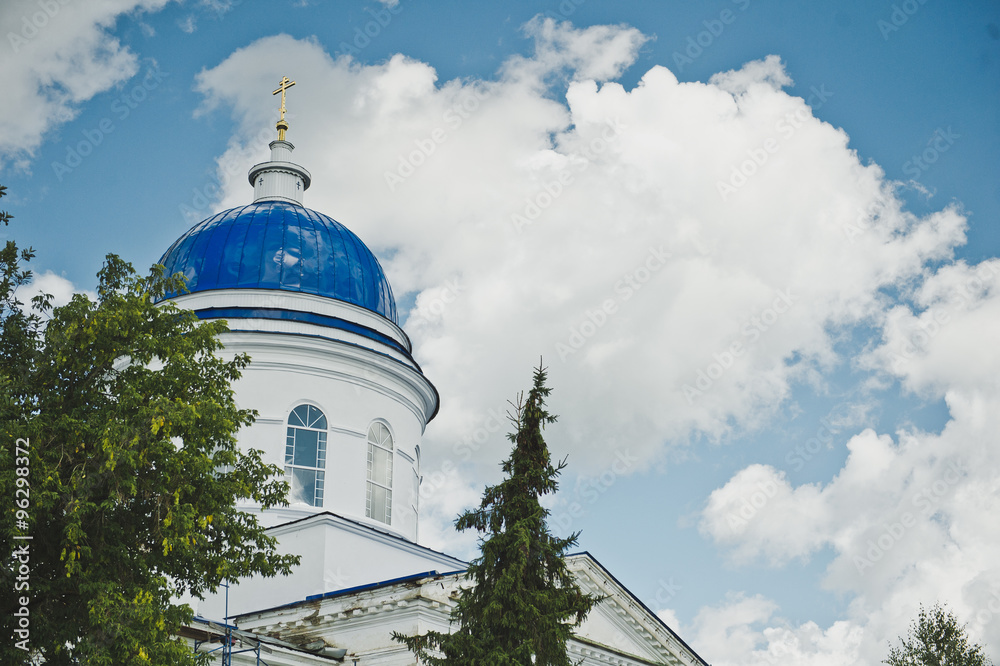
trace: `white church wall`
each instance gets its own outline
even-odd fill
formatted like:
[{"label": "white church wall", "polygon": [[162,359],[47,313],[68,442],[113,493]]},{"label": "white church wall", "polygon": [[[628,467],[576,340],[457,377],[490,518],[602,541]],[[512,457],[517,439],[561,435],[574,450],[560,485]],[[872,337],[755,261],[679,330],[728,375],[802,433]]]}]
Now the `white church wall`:
[{"label": "white church wall", "polygon": [[[327,418],[327,447],[323,504],[321,508],[296,504],[271,516],[262,516],[270,526],[292,519],[296,511],[302,516],[326,510],[386,528],[414,541],[417,537],[418,470],[416,451],[424,426],[417,402],[421,399],[412,388],[375,363],[362,367],[353,356],[315,353],[324,341],[288,339],[296,336],[264,336],[260,334],[230,333],[223,337],[227,353],[249,352],[252,361],[234,387],[239,406],[258,410],[258,421],[240,434],[241,446],[262,450],[267,462],[283,467],[288,416],[297,405],[310,404],[321,410]],[[375,421],[382,421],[393,435],[392,512],[389,526],[366,516],[368,429]],[[383,364],[396,364],[383,358]],[[325,342],[331,347],[339,343]]]}]

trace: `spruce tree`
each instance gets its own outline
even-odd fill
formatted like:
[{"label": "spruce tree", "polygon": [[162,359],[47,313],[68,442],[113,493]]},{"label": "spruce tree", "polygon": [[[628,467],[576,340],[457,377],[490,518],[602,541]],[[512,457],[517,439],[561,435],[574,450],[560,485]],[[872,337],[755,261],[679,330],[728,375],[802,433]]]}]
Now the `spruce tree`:
[{"label": "spruce tree", "polygon": [[548,511],[540,505],[540,496],[557,491],[557,477],[565,465],[565,460],[554,466],[542,435],[545,425],[557,420],[544,409],[545,398],[550,394],[542,364],[534,372],[534,384],[525,402],[521,393],[510,416],[515,431],[507,436],[515,444],[509,458],[501,464],[506,478],[498,485],[486,488],[479,509],[465,511],[456,521],[457,530],[475,529],[480,532],[480,556],[471,562],[466,574],[471,586],[463,586],[451,615],[453,633],[432,632],[410,637],[394,634],[394,638],[406,644],[423,663],[445,666],[570,666],[565,643],[599,599],[582,591],[575,582],[563,559],[568,549],[577,543],[578,532],[562,539],[551,535],[547,523]]}]

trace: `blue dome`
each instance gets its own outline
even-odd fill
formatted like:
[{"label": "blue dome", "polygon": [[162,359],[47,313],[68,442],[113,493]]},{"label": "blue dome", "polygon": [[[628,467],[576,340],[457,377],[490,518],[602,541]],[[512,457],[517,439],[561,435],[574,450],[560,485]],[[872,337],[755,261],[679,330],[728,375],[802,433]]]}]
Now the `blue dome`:
[{"label": "blue dome", "polygon": [[187,279],[188,290],[193,293],[221,289],[245,288],[282,290],[323,296],[358,305],[397,323],[396,307],[390,286],[378,261],[361,240],[348,229],[330,217],[295,204],[271,200],[255,203],[221,212],[198,224],[177,240],[160,259],[168,274],[182,273]]}]

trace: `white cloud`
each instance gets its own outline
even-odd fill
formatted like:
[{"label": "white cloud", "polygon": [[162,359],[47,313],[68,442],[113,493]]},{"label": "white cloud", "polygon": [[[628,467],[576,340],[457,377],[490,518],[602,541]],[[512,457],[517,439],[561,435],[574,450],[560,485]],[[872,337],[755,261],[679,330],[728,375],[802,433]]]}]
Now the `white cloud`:
[{"label": "white cloud", "polygon": [[[756,464],[743,469],[723,487],[714,491],[709,498],[699,528],[702,533],[725,545],[733,545],[732,559],[740,564],[765,555],[769,561],[779,565],[796,558],[806,558],[825,543],[825,532],[828,521],[823,520],[818,488],[812,485],[801,486],[793,490],[785,479],[784,473],[767,466]],[[796,530],[790,530],[788,525],[796,525]]]},{"label": "white cloud", "polygon": [[421,485],[420,505],[419,538],[420,543],[430,548],[448,553],[459,558],[468,560],[478,555],[477,542],[480,535],[472,529],[458,534],[454,528],[454,522],[459,513],[467,508],[478,506],[481,498],[481,489],[462,476],[458,468],[448,465],[422,469],[423,481]]},{"label": "white cloud", "polygon": [[76,292],[86,294],[91,300],[97,300],[96,293],[90,291],[77,289],[71,281],[51,271],[45,271],[33,274],[32,281],[17,292],[17,298],[30,307],[32,298],[40,294],[47,294],[52,297],[50,302],[53,307],[59,307],[68,303]]},{"label": "white cloud", "polygon": [[119,16],[130,12],[157,11],[170,0],[107,0],[103,2],[42,3],[31,0],[8,0],[0,4],[0,27],[6,43],[0,50],[0,71],[4,71],[4,103],[0,109],[0,167],[12,161],[18,168],[26,168],[46,133],[75,117],[81,104],[95,95],[131,78],[139,70],[138,57],[111,35],[110,30]]},{"label": "white cloud", "polygon": [[[697,617],[690,642],[718,663],[878,663],[887,639],[904,631],[918,600],[949,599],[966,618],[982,607],[982,581],[1000,582],[988,548],[999,536],[987,520],[998,490],[989,473],[1000,462],[983,445],[997,429],[996,355],[985,348],[996,323],[995,289],[984,287],[898,369],[889,355],[935,303],[947,301],[975,269],[947,262],[965,239],[966,219],[956,206],[921,217],[908,212],[878,165],[860,163],[845,132],[821,121],[804,101],[783,91],[792,82],[777,58],[769,57],[702,83],[682,83],[667,69],[653,66],[630,91],[613,80],[634,62],[645,37],[627,26],[581,28],[536,19],[525,28],[536,44],[534,56],[510,58],[492,80],[439,80],[432,66],[399,55],[373,66],[331,56],[316,42],[281,35],[256,41],[198,77],[205,112],[229,106],[239,128],[219,161],[220,208],[244,204],[251,194],[243,176],[249,165],[264,160],[277,111],[269,92],[285,73],[298,81],[288,98],[290,138],[298,147],[295,158],[314,174],[305,203],[346,223],[382,258],[397,296],[416,295],[411,334],[419,362],[447,399],[425,438],[428,469],[443,471],[441,487],[424,502],[423,536],[450,548],[447,527],[459,506],[473,503],[509,448],[495,414],[530,381],[530,369],[542,353],[550,367],[551,410],[562,417],[546,437],[556,457],[570,452],[573,471],[587,475],[606,469],[624,446],[640,471],[696,432],[719,438],[767,424],[798,382],[815,382],[840,359],[833,344],[844,331],[860,325],[884,328],[886,340],[864,356],[865,367],[912,389],[946,397],[953,419],[943,433],[863,431],[849,441],[845,467],[830,482],[794,486],[775,468],[752,464],[707,498],[700,529],[741,563],[760,559],[777,567],[827,549],[834,554],[824,585],[854,598],[849,618],[824,629],[811,623],[791,626],[779,617],[773,601],[737,596]],[[857,559],[908,511],[914,515],[901,544],[859,571]],[[967,470],[926,511],[915,497],[947,480],[952,462]],[[743,524],[726,521],[744,500],[757,511]],[[884,294],[913,288],[914,312]],[[844,419],[864,423],[870,405],[857,404]],[[768,501],[753,507],[758,490]],[[998,630],[982,623],[982,636]]]},{"label": "white cloud", "polygon": [[702,608],[690,626],[681,627],[682,634],[690,644],[701,646],[701,655],[715,666],[846,666],[859,663],[859,649],[862,633],[860,628],[848,622],[837,622],[824,631],[814,623],[808,622],[798,626],[791,625],[775,616],[777,605],[772,601],[760,596],[747,597],[741,594],[732,594],[720,605]]},{"label": "white cloud", "polygon": [[916,393],[941,397],[950,389],[973,391],[985,386],[998,387],[1000,380],[1000,349],[996,346],[997,332],[996,322],[1000,320],[1000,260],[992,259],[973,266],[960,262],[943,266],[919,285],[914,294],[913,307],[901,304],[892,308],[886,315],[881,345],[864,359],[864,367],[879,369],[901,380],[907,389]]},{"label": "white cloud", "polygon": [[723,487],[713,492],[703,511],[700,529],[741,563],[759,558],[775,565],[828,548],[834,555],[827,569],[824,585],[835,593],[852,595],[851,621],[863,634],[861,660],[874,664],[884,655],[886,641],[904,632],[919,603],[945,602],[968,626],[973,640],[993,647],[1000,644],[1000,569],[995,555],[1000,533],[994,512],[1000,503],[1000,454],[995,443],[1000,424],[1000,360],[995,349],[1000,291],[996,286],[1000,265],[993,259],[973,267],[959,261],[928,273],[913,291],[913,305],[895,305],[885,317],[883,342],[863,359],[863,363],[899,378],[908,389],[944,399],[951,417],[940,434],[904,429],[893,438],[868,429],[847,442],[848,458],[838,476],[825,485],[792,486],[773,468],[755,465],[740,471]]},{"label": "white cloud", "polygon": [[679,630],[680,622],[674,610],[672,609],[663,609],[656,612],[659,619],[676,632]]},{"label": "white cloud", "polygon": [[[432,67],[398,55],[378,66],[331,58],[317,43],[278,36],[256,41],[198,77],[205,113],[222,103],[232,107],[240,129],[219,164],[225,188],[220,206],[240,205],[249,195],[243,174],[248,165],[266,158],[266,141],[277,112],[269,93],[289,58],[297,64],[288,106],[296,157],[315,177],[306,204],[340,218],[381,255],[396,293],[434,291],[457,279],[465,289],[454,302],[410,330],[423,368],[449,399],[427,434],[450,449],[495,407],[525,387],[540,354],[551,367],[554,411],[564,416],[553,446],[584,472],[606,465],[616,444],[627,441],[646,462],[694,430],[717,436],[765,422],[796,381],[834,358],[829,328],[870,320],[882,307],[879,289],[915,277],[929,259],[945,257],[963,239],[964,218],[952,209],[919,219],[903,210],[878,166],[860,164],[844,133],[816,119],[803,101],[780,90],[789,81],[774,58],[721,77],[746,91],[736,96],[713,84],[681,83],[666,69],[654,66],[633,91],[572,76],[563,103],[538,86],[547,71],[567,68],[611,77],[634,59],[643,40],[630,28],[602,26],[580,30],[545,20],[531,24],[539,56],[508,60],[496,81],[439,81]],[[724,201],[718,187],[773,141],[778,148]],[[875,206],[880,216],[854,237],[844,232]],[[531,322],[512,337],[510,325]]]},{"label": "white cloud", "polygon": [[204,7],[208,10],[216,14],[217,17],[220,17],[232,10],[235,7],[241,4],[243,0],[200,0],[200,5]]},{"label": "white cloud", "polygon": [[762,60],[750,62],[738,71],[729,71],[715,74],[710,79],[709,83],[721,89],[734,95],[741,95],[749,93],[755,88],[763,88],[765,94],[768,89],[774,90],[793,84],[777,56],[771,55]]},{"label": "white cloud", "polygon": [[636,29],[625,25],[613,26],[592,26],[585,29],[575,29],[571,24],[537,16],[524,26],[524,33],[535,41],[535,53],[529,58],[514,56],[505,63],[503,74],[508,78],[536,84],[544,84],[545,80],[555,74],[568,73],[573,79],[605,81],[615,79],[634,62],[638,49],[649,39]]},{"label": "white cloud", "polygon": [[[884,654],[886,641],[904,632],[920,603],[946,602],[969,625],[973,640],[996,646],[1000,637],[999,614],[988,607],[1000,597],[1000,568],[994,555],[1000,532],[993,515],[1000,498],[1000,485],[995,472],[1000,462],[994,439],[999,425],[997,394],[969,397],[950,392],[947,402],[953,418],[940,435],[916,432],[899,432],[898,442],[869,430],[848,441],[849,457],[839,475],[828,484],[792,487],[772,468],[755,465],[741,471],[722,488],[713,492],[704,510],[700,529],[741,563],[758,557],[775,565],[828,548],[835,554],[827,569],[824,586],[837,593],[851,595],[850,621],[863,635],[859,663],[877,664]],[[766,501],[756,497],[762,487],[774,489]],[[740,516],[733,530],[732,515]]]}]

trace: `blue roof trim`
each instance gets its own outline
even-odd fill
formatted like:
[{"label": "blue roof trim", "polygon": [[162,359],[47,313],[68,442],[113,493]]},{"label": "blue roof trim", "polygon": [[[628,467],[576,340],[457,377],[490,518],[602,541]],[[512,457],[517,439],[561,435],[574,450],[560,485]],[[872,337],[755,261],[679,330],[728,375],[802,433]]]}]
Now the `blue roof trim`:
[{"label": "blue roof trim", "polygon": [[190,293],[219,289],[249,288],[282,290],[318,295],[351,303],[377,313],[398,325],[397,311],[391,288],[378,260],[358,237],[333,218],[299,205],[281,201],[262,201],[252,204],[223,211],[194,226],[178,239],[160,259],[168,275],[180,273],[184,276]]},{"label": "blue roof trim", "polygon": [[279,609],[292,607],[302,603],[316,600],[332,598],[353,593],[384,587],[391,585],[409,582],[413,582],[427,578],[437,578],[465,573],[468,569],[460,569],[446,572],[440,572],[433,570],[389,580],[313,595],[309,595],[305,599],[291,602],[268,608],[250,611],[230,617],[244,617],[251,614],[267,612]]},{"label": "blue roof trim", "polygon": [[307,312],[267,308],[227,307],[229,308],[205,308],[194,311],[199,319],[264,319],[303,322],[346,331],[357,334],[390,347],[405,355],[407,359],[413,360],[408,351],[394,339],[373,329],[336,317]]},{"label": "blue roof trim", "polygon": [[409,582],[428,577],[444,575],[434,570],[397,578],[353,587],[335,591],[307,596],[304,601],[311,601],[321,599],[325,599],[367,590],[375,589],[395,584]]}]

